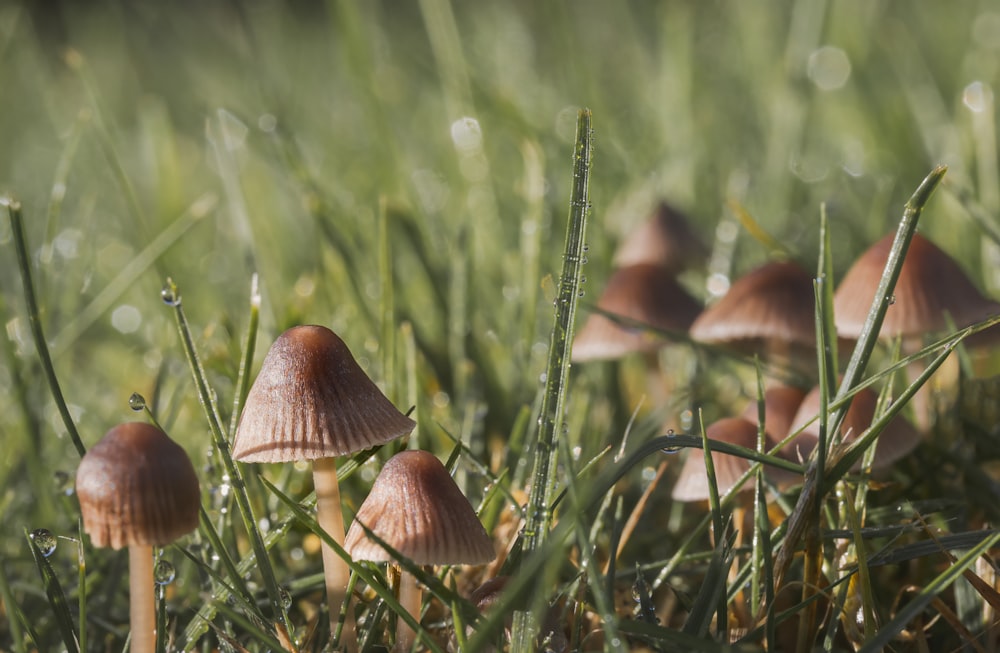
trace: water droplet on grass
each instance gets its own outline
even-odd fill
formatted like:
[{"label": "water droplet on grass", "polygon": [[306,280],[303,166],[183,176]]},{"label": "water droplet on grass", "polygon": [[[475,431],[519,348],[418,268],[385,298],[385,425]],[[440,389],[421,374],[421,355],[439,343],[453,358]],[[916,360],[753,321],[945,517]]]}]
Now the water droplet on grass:
[{"label": "water droplet on grass", "polygon": [[176,578],[176,568],[168,561],[160,559],[156,564],[154,568],[154,582],[161,586],[169,584]]},{"label": "water droplet on grass", "polygon": [[288,590],[283,587],[279,587],[279,593],[281,602],[284,609],[287,610],[291,608],[293,601],[292,597]]},{"label": "water droplet on grass", "polygon": [[40,528],[31,531],[30,536],[33,541],[43,556],[48,557],[57,549],[57,540],[53,533],[47,529]]},{"label": "water droplet on grass", "polygon": [[146,405],[146,400],[140,393],[135,392],[131,394],[128,401],[130,408],[134,411],[141,411],[145,409]]},{"label": "water droplet on grass", "polygon": [[181,302],[179,294],[176,293],[175,287],[172,285],[165,286],[161,291],[161,298],[164,303],[169,306],[179,306]]}]

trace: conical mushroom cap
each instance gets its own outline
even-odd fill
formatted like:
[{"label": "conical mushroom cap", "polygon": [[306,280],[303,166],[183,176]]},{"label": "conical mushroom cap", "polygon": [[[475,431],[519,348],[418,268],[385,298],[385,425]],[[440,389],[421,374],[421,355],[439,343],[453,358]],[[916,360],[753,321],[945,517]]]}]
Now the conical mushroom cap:
[{"label": "conical mushroom cap", "polygon": [[791,262],[771,262],[757,268],[736,280],[721,299],[701,313],[691,327],[690,334],[695,340],[710,343],[755,346],[756,343],[779,342],[794,346],[815,348],[815,312],[812,276],[798,264]]},{"label": "conical mushroom cap", "polygon": [[133,422],[114,427],[86,453],[79,465],[76,478],[76,490],[80,504],[84,528],[95,546],[117,549],[133,545],[164,546],[197,528],[199,519],[200,493],[199,483],[191,461],[184,450],[159,429],[146,423]]},{"label": "conical mushroom cap", "polygon": [[283,333],[273,344],[247,397],[233,445],[233,457],[244,462],[286,462],[348,455],[405,436],[416,424],[397,410],[359,366],[342,340],[328,328],[310,325],[294,327]]},{"label": "conical mushroom cap", "polygon": [[366,499],[360,507],[346,537],[344,548],[354,559],[384,562],[392,559],[382,547],[368,538],[361,522],[393,548],[417,564],[435,565],[444,564],[482,564],[495,558],[493,544],[470,504],[440,461],[430,452],[413,450],[398,453],[385,464]]},{"label": "conical mushroom cap", "polygon": [[[890,421],[879,435],[872,465],[873,469],[885,468],[911,451],[920,443],[920,436],[914,427],[900,414]],[[801,433],[792,440],[784,450],[786,455],[803,460],[809,456],[818,443],[819,423],[816,419],[820,408],[820,394],[818,386],[808,393],[800,405],[789,431],[794,432],[802,429]],[[879,395],[869,388],[863,388],[853,397],[841,427],[841,433],[845,442],[853,442],[872,424]],[[856,472],[861,466],[860,461],[853,468]]]},{"label": "conical mushroom cap", "polygon": [[[919,336],[929,332],[942,332],[948,328],[947,314],[957,327],[964,327],[1000,313],[1000,304],[984,297],[952,258],[922,235],[915,233],[912,238],[893,293],[894,300],[887,310],[880,335],[889,338],[900,336]],[[894,240],[893,232],[879,240],[857,259],[845,275],[834,296],[835,321],[839,336],[858,339],[870,308]]]},{"label": "conical mushroom cap", "polygon": [[[686,331],[701,310],[699,303],[678,284],[668,269],[653,264],[637,264],[615,270],[610,277],[597,305],[601,309],[653,327],[669,331]],[[653,333],[620,325],[603,315],[595,313],[588,316],[583,326],[574,338],[572,360],[576,362],[619,358],[631,352],[655,351],[665,345],[667,341]]]},{"label": "conical mushroom cap", "polygon": [[669,273],[675,274],[689,267],[702,264],[708,255],[708,249],[692,229],[686,217],[679,211],[665,202],[660,202],[649,219],[630,232],[615,253],[614,260],[615,267],[625,267],[638,264],[654,264],[667,269]]},{"label": "conical mushroom cap", "polygon": [[[703,450],[698,449],[690,449],[671,493],[673,500],[685,502],[705,500],[709,498],[709,488]],[[754,422],[741,418],[723,418],[706,427],[706,436],[710,439],[729,443],[751,449],[756,449],[758,427]],[[720,496],[728,492],[751,466],[752,461],[713,450],[711,454]],[[754,487],[751,483],[746,483],[741,491],[749,491]]]}]

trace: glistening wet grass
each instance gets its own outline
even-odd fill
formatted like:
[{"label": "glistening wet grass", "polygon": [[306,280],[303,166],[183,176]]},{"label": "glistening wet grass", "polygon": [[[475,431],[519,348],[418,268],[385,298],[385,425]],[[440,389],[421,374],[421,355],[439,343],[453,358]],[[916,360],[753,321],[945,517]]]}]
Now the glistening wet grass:
[{"label": "glistening wet grass", "polygon": [[[995,569],[1000,382],[996,345],[960,325],[907,342],[878,339],[874,322],[857,345],[837,339],[833,292],[856,257],[887,233],[901,234],[882,280],[890,283],[914,229],[945,250],[988,298],[1000,299],[1000,183],[993,90],[1000,82],[1000,13],[986,0],[958,4],[840,3],[457,3],[423,0],[416,3],[89,4],[9,3],[0,7],[0,185],[5,193],[0,232],[0,312],[7,331],[0,354],[0,512],[9,528],[0,541],[0,651],[122,650],[129,638],[128,557],[94,545],[83,529],[74,476],[82,454],[118,423],[153,421],[188,452],[203,488],[197,531],[155,551],[157,650],[323,650],[344,616],[327,604],[321,544],[345,553],[316,520],[312,478],[304,463],[243,465],[229,454],[244,400],[270,344],[292,325],[319,324],[335,330],[388,399],[417,423],[407,439],[336,460],[345,519],[353,517],[386,460],[403,448],[428,450],[444,462],[493,539],[498,559],[486,565],[427,568],[397,555],[398,567],[346,560],[356,579],[350,610],[362,650],[393,646],[399,616],[428,650],[550,647],[555,650],[882,650],[997,650]],[[571,363],[573,338],[616,268],[616,248],[665,201],[681,211],[710,254],[677,274],[677,282],[701,304],[712,303],[741,275],[770,260],[795,260],[813,275],[817,351],[804,367],[694,341],[686,333],[648,330],[664,347],[615,360]],[[778,380],[821,390],[818,442],[830,445],[852,394],[867,386],[879,395],[873,425],[848,453],[822,444],[804,461],[759,432],[755,448],[704,441],[703,429],[746,410]],[[878,434],[895,418],[916,420],[930,414],[920,445],[885,469],[869,471]],[[703,456],[710,493],[702,502],[681,503],[669,496],[687,456]],[[393,592],[404,572],[423,584],[423,615],[406,612]],[[751,461],[733,489],[704,446]],[[883,287],[871,315],[893,310],[892,291]],[[799,480],[773,488],[774,467]]]}]

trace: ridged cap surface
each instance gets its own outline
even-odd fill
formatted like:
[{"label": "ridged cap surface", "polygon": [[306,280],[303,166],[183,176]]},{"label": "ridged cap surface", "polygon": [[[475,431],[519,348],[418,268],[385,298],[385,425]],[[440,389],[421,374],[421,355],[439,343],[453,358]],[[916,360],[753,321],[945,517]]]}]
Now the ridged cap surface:
[{"label": "ridged cap surface", "polygon": [[790,262],[771,262],[757,268],[736,280],[725,295],[699,315],[690,329],[691,336],[696,340],[709,343],[726,343],[782,341],[793,345],[815,347],[814,294],[812,276],[798,264]]},{"label": "ridged cap surface", "polygon": [[281,334],[270,349],[247,397],[233,445],[233,457],[244,462],[288,462],[346,455],[388,442],[407,434],[416,426],[413,421],[398,411],[358,365],[344,342],[327,327],[309,325],[294,327]]},{"label": "ridged cap surface", "polygon": [[95,546],[118,549],[132,545],[164,546],[195,529],[199,522],[200,489],[196,473],[186,452],[159,429],[146,423],[133,422],[114,427],[86,453],[78,467],[76,485],[85,530]]},{"label": "ridged cap surface", "polygon": [[[908,248],[893,294],[893,301],[887,309],[880,335],[886,337],[922,335],[927,332],[941,332],[947,329],[946,314],[960,328],[1000,313],[1000,304],[983,296],[956,262],[946,253],[925,237],[915,232]],[[859,257],[844,276],[834,296],[834,308],[837,331],[842,337],[853,338],[859,337],[872,303],[895,236],[892,232],[874,244]]]},{"label": "ridged cap surface", "polygon": [[369,495],[360,507],[346,537],[344,547],[354,559],[381,562],[390,561],[391,557],[381,546],[369,539],[359,522],[364,524],[381,539],[415,563],[430,565],[455,564],[483,564],[495,558],[493,544],[469,502],[455,483],[442,463],[430,452],[413,450],[400,452],[387,461],[376,480]]}]

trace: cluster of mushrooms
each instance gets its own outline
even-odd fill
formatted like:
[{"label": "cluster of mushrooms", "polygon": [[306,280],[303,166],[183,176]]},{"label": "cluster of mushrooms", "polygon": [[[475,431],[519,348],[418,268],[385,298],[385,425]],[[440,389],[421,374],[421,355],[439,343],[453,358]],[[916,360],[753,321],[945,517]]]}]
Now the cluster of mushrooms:
[{"label": "cluster of mushrooms", "polygon": [[[815,377],[816,341],[813,275],[795,261],[769,261],[737,279],[718,301],[704,309],[677,281],[678,272],[705,261],[706,249],[679,212],[663,202],[648,220],[624,240],[614,259],[616,265],[593,312],[578,332],[573,345],[574,362],[618,359],[637,351],[648,357],[670,342],[660,332],[684,332],[693,341],[758,357],[780,367],[796,367],[803,375]],[[899,342],[902,355],[914,353],[923,346],[925,337],[974,324],[1000,313],[1000,304],[982,295],[953,259],[920,233],[913,236],[879,336],[884,342]],[[763,411],[768,449],[797,463],[806,460],[818,442],[819,388],[807,389],[772,381],[765,390]],[[891,233],[874,244],[855,261],[838,286],[834,296],[835,324],[842,351],[861,335],[895,235]],[[915,448],[931,420],[926,394],[918,394],[914,400],[916,426],[898,414],[879,435],[871,469],[886,467]],[[706,437],[753,449],[757,447],[759,411],[757,401],[751,399],[741,415],[723,418],[706,426]],[[870,387],[855,393],[840,432],[842,443],[849,444],[871,426],[879,395]],[[688,456],[671,493],[676,501],[701,501],[710,496],[703,455]],[[714,451],[712,455],[720,495],[730,490],[751,466],[748,460]],[[765,474],[776,486],[789,486],[802,477],[768,465]],[[987,344],[996,338],[991,329],[965,341],[970,346]],[[910,372],[921,371],[919,361]]]},{"label": "cluster of mushrooms", "polygon": [[[493,544],[469,502],[438,458],[426,451],[404,450],[386,461],[346,535],[334,460],[408,435],[416,423],[398,411],[359,366],[342,340],[323,326],[297,326],[285,332],[274,342],[248,395],[233,443],[233,458],[245,462],[271,463],[312,461],[318,524],[357,561],[389,562],[394,560],[379,542],[383,542],[417,565],[483,564],[496,557]],[[155,651],[155,627],[152,548],[164,546],[199,526],[200,490],[194,469],[185,451],[156,426],[134,421],[114,427],[84,457],[78,469],[76,485],[85,529],[95,546],[130,549],[131,651],[139,653]],[[321,547],[332,632],[341,608],[347,604],[350,568],[325,542]],[[399,585],[400,604],[419,621],[422,594],[414,578],[403,572]],[[395,650],[409,651],[416,635],[401,619]],[[356,635],[349,617],[343,627],[341,642],[348,650],[357,650]]]}]

